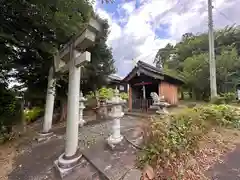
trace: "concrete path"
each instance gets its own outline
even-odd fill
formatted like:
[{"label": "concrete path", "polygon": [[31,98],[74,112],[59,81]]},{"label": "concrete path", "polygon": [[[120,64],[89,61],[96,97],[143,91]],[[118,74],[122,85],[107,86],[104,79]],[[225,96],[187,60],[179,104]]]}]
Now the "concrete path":
[{"label": "concrete path", "polygon": [[[56,180],[60,179],[56,177],[54,172],[53,161],[57,159],[58,157],[64,150],[65,128],[61,128],[56,131],[57,137],[53,138],[47,142],[38,144],[34,142],[29,146],[26,149],[24,153],[16,158],[15,168],[9,175],[9,180]],[[79,130],[79,146],[84,149],[97,142],[106,139],[109,135],[111,131],[112,121],[106,121],[102,123],[85,126]],[[136,126],[142,122],[137,119],[139,118],[126,116],[121,120],[121,127],[122,131],[123,131]]]},{"label": "concrete path", "polygon": [[223,163],[218,163],[210,169],[209,170],[206,174],[210,179],[215,180],[240,180],[240,144],[238,145],[237,145],[236,149],[228,154],[223,158]]}]

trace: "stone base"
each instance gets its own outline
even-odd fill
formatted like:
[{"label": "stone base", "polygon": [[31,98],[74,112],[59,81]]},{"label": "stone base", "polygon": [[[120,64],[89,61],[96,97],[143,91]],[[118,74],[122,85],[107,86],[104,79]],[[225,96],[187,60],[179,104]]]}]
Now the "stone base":
[{"label": "stone base", "polygon": [[79,152],[78,152],[72,157],[65,157],[65,154],[61,154],[59,158],[58,159],[54,161],[54,164],[56,168],[59,173],[59,174],[62,179],[71,173],[74,169],[76,167],[80,164],[80,160],[82,156],[83,155]]},{"label": "stone base", "polygon": [[112,147],[116,146],[118,144],[123,140],[123,136],[121,134],[121,136],[117,138],[113,138],[112,134],[107,140],[109,146]]},{"label": "stone base", "polygon": [[43,132],[39,132],[38,134],[38,138],[37,136],[36,139],[39,143],[40,142],[46,141],[55,136],[53,132],[46,132],[48,133]]},{"label": "stone base", "polygon": [[163,108],[158,110],[155,112],[158,114],[169,114],[169,113],[166,108]]},{"label": "stone base", "polygon": [[150,105],[150,108],[148,109],[157,110],[159,109],[159,107],[154,105]]},{"label": "stone base", "polygon": [[82,119],[82,120],[79,121],[79,127],[83,127],[86,122],[86,121]]}]

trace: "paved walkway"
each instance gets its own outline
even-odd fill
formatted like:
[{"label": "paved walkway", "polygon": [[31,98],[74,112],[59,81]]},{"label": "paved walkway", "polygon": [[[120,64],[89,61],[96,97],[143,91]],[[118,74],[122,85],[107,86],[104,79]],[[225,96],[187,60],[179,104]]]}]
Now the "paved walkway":
[{"label": "paved walkway", "polygon": [[[35,142],[29,147],[27,147],[24,153],[16,158],[16,162],[15,164],[16,168],[11,172],[9,176],[9,180],[55,180],[59,179],[54,176],[53,161],[57,159],[60,154],[64,152],[64,143],[65,135],[64,137],[65,127],[56,131],[57,137],[53,138],[47,142],[38,144]],[[83,149],[93,144],[98,141],[105,139],[109,136],[111,129],[112,121],[104,121],[106,122],[85,126],[79,130],[79,146]],[[121,126],[122,132],[137,125],[142,122],[137,119],[139,118],[126,116],[121,120]]]},{"label": "paved walkway", "polygon": [[233,152],[231,152],[224,157],[223,159],[223,163],[218,163],[214,166],[206,173],[208,177],[209,177],[213,180],[240,180],[240,143]]}]

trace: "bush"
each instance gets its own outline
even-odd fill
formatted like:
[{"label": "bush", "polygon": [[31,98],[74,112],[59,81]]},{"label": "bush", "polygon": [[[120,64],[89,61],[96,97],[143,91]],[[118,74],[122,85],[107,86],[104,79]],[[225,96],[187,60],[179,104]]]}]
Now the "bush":
[{"label": "bush", "polygon": [[213,97],[211,100],[211,103],[214,104],[218,105],[226,103],[225,102],[225,101],[224,97],[219,96],[215,96],[217,97]]},{"label": "bush", "polygon": [[35,121],[39,116],[40,118],[40,116],[43,111],[44,110],[38,107],[33,107],[32,109],[28,109],[24,110],[24,114],[26,122],[29,123]]},{"label": "bush", "polygon": [[[99,91],[98,89],[96,93],[99,99],[102,100],[107,100],[111,99],[114,95],[114,89],[110,88],[108,88],[102,87],[104,88],[100,88]],[[95,92],[94,94],[92,91],[90,92],[86,95],[86,97],[88,100],[96,98]],[[128,98],[128,94],[126,93],[121,93],[119,94],[121,98],[127,100]]]},{"label": "bush", "polygon": [[236,101],[236,94],[232,92],[228,92],[228,93],[221,94],[221,95],[226,103],[229,103],[234,101],[235,99]]},{"label": "bush", "polygon": [[194,154],[196,149],[198,148],[198,144],[202,137],[214,127],[221,126],[233,128],[240,128],[240,116],[236,108],[226,105],[209,105],[207,106],[202,106],[193,108],[189,108],[179,113],[174,115],[170,115],[167,120],[157,118],[153,118],[145,133],[145,146],[143,151],[139,158],[141,164],[148,163],[155,166],[158,165],[163,168],[166,168],[166,164],[168,164],[176,160],[182,156],[190,154]]},{"label": "bush", "polygon": [[0,139],[2,139],[4,141],[8,139],[12,131],[12,126],[21,120],[20,115],[21,115],[20,108],[21,110],[20,105],[15,97],[14,93],[4,88],[0,87]]},{"label": "bush", "polygon": [[232,92],[227,92],[229,93],[224,93],[219,96],[215,97],[211,100],[211,103],[214,104],[218,105],[232,102],[235,100],[236,100],[236,94]]},{"label": "bush", "polygon": [[240,115],[237,108],[235,108],[229,105],[207,105],[209,106],[204,106],[197,108],[195,108],[195,111],[197,111],[202,115],[199,117],[205,121],[207,121],[213,125],[217,126],[221,126],[233,128],[239,128],[240,126]]},{"label": "bush", "polygon": [[126,93],[120,93],[120,97],[124,100],[128,100],[128,94]]}]

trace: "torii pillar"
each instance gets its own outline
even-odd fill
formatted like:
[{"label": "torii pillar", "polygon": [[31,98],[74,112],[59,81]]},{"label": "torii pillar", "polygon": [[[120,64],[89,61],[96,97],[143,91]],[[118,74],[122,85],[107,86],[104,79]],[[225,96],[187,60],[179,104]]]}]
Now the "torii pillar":
[{"label": "torii pillar", "polygon": [[51,131],[52,125],[53,114],[54,106],[55,92],[56,80],[54,76],[54,69],[52,66],[49,71],[48,81],[47,92],[46,99],[45,112],[44,116],[43,129],[42,131],[38,133],[38,137],[37,138],[38,142],[39,142],[50,139],[53,135],[53,132]]},{"label": "torii pillar", "polygon": [[91,19],[87,28],[80,34],[75,37],[66,45],[63,48],[60,52],[56,54],[55,59],[55,64],[56,68],[59,73],[63,73],[69,71],[68,101],[67,114],[66,138],[65,143],[65,149],[64,153],[60,155],[58,159],[54,162],[62,178],[72,171],[73,168],[79,164],[80,159],[82,155],[78,149],[79,124],[79,104],[80,82],[81,70],[79,69],[83,66],[86,61],[90,61],[90,53],[86,51],[86,48],[93,45],[96,39],[96,35],[101,29],[101,25],[96,19]]}]

